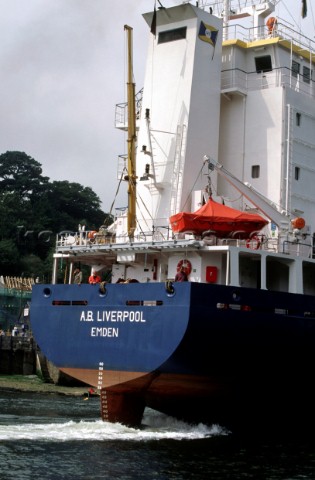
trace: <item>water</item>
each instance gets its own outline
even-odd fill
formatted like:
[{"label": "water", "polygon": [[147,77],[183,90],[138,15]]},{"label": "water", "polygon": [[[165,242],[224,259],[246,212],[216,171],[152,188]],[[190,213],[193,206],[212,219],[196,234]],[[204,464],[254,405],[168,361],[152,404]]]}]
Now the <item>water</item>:
[{"label": "water", "polygon": [[50,395],[0,392],[0,480],[73,479],[106,479],[135,480],[224,479],[275,479],[298,480],[315,478],[315,438],[293,437],[289,439],[259,438],[244,438],[236,437],[219,426],[189,425],[148,409],[145,413],[143,428],[138,430],[125,427],[119,424],[110,424],[99,421],[99,399],[95,398],[84,401],[80,398]]}]

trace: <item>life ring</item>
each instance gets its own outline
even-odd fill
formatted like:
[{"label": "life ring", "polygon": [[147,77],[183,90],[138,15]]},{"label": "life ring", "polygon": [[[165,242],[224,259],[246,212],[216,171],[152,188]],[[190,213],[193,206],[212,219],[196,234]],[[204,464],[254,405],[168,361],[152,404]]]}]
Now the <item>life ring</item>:
[{"label": "life ring", "polygon": [[177,265],[177,272],[178,272],[183,268],[187,276],[190,275],[190,274],[192,270],[192,266],[190,261],[186,259],[182,259],[184,260],[180,260]]},{"label": "life ring", "polygon": [[256,235],[252,237],[247,239],[246,242],[246,247],[254,250],[258,250],[260,248],[261,244],[261,242],[258,236],[257,237]]},{"label": "life ring", "polygon": [[291,221],[292,227],[295,229],[303,229],[305,226],[305,221],[302,217],[298,217],[292,220]]}]

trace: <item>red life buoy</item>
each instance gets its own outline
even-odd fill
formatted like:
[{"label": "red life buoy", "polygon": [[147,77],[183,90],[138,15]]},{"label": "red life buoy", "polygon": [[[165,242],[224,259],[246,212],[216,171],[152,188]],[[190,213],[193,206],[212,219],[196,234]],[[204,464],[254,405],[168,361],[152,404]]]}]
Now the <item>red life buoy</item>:
[{"label": "red life buoy", "polygon": [[187,276],[190,275],[190,274],[192,270],[192,266],[190,261],[186,259],[182,259],[184,260],[180,260],[177,265],[177,272],[178,272],[183,268]]},{"label": "red life buoy", "polygon": [[291,223],[293,227],[294,228],[299,229],[303,229],[305,226],[305,221],[302,217],[298,217],[292,220],[291,219]]},{"label": "red life buoy", "polygon": [[254,250],[258,250],[260,248],[261,244],[261,242],[258,236],[254,236],[252,237],[247,239],[246,242],[246,247]]}]

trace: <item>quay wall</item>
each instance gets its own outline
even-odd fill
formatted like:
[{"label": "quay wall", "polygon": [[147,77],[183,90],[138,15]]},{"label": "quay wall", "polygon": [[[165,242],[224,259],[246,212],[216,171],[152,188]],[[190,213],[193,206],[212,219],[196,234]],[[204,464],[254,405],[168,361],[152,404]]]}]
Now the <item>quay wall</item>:
[{"label": "quay wall", "polygon": [[47,383],[53,383],[56,385],[74,387],[86,385],[78,380],[62,372],[43,355],[33,337],[29,337],[0,335],[0,375],[40,375],[43,380]]},{"label": "quay wall", "polygon": [[28,337],[5,335],[0,335],[0,375],[38,375],[47,383],[52,383],[63,386],[72,387],[84,386],[85,384],[62,372],[45,357],[40,350],[33,337]]},{"label": "quay wall", "polygon": [[36,355],[37,345],[32,337],[10,336],[0,336],[0,374],[13,375],[13,374],[30,375],[36,374]]}]

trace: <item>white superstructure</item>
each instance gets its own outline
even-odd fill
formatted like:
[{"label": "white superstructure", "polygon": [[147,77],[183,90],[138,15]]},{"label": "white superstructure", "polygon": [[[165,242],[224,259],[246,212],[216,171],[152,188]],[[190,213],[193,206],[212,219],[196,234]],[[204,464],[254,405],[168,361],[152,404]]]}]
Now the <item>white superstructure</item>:
[{"label": "white superstructure", "polygon": [[[313,187],[315,179],[315,113],[314,58],[315,44],[278,21],[270,33],[266,24],[263,32],[254,28],[238,30],[241,34],[235,39],[235,28],[229,28],[227,38],[223,43],[222,56],[219,162],[242,181],[251,183],[253,187],[274,202],[280,210],[284,210],[305,218],[309,233],[315,230],[315,191]],[[218,192],[227,200],[235,200],[237,196],[231,187],[219,179]],[[237,208],[246,208],[242,199],[232,204]]]},{"label": "white superstructure", "polygon": [[[136,233],[146,235],[154,229],[165,229],[169,224],[169,217],[182,209],[189,211],[197,208],[201,201],[201,190],[206,184],[201,176],[202,158],[206,151],[217,159],[219,152],[219,132],[222,48],[222,20],[188,3],[187,3],[170,9],[162,9],[157,12],[157,24],[155,34],[150,34],[138,137],[137,160],[137,217],[138,227]],[[126,234],[126,223],[121,221],[121,229],[116,233],[121,240]],[[153,12],[143,15],[149,26],[152,24]]]},{"label": "white superstructure", "polygon": [[[137,233],[147,238],[152,229],[166,232],[169,217],[179,211],[195,211],[200,205],[206,182],[201,172],[202,158],[206,154],[217,161],[240,180],[249,183],[272,202],[278,210],[304,217],[306,222],[305,234],[315,231],[315,190],[313,186],[315,178],[315,90],[313,76],[315,56],[315,43],[276,20],[271,30],[267,25],[272,17],[275,2],[257,1],[238,9],[239,2],[222,2],[221,15],[217,3],[212,7],[213,14],[209,14],[209,5],[202,9],[187,3],[168,9],[162,9],[157,12],[155,34],[150,33],[148,56],[138,136],[137,159]],[[212,177],[213,196],[224,200],[225,204],[235,208],[252,210],[253,206],[228,184],[214,173]],[[126,237],[126,226],[122,217],[117,235],[120,240]],[[238,24],[245,17],[252,17],[252,26],[245,28]],[[143,15],[148,24],[152,26],[153,16],[153,12]],[[269,233],[277,237],[277,228],[271,224]],[[206,35],[202,35],[202,24],[207,28]],[[234,19],[234,25],[229,24],[230,19]],[[227,8],[232,14],[226,15]]]},{"label": "white superstructure", "polygon": [[[59,235],[57,243],[55,278],[59,257],[70,256],[70,275],[75,262],[85,262],[100,272],[110,272],[113,284],[120,279],[135,279],[141,282],[172,282],[182,263],[190,262],[189,281],[202,282],[314,295],[315,260],[314,255],[315,209],[315,99],[314,73],[315,43],[298,34],[273,16],[275,2],[246,2],[246,8],[230,8],[225,1],[222,11],[199,8],[186,2],[173,8],[158,10],[155,24],[152,12],[144,15],[150,29],[146,74],[142,100],[137,97],[136,215],[137,225],[133,236],[128,235],[127,216],[125,212],[118,216],[110,227],[101,227],[98,232],[83,232],[71,236]],[[234,208],[264,215],[270,222],[253,242],[233,228],[225,238],[210,230],[209,235],[183,230],[178,233],[171,231],[169,217],[182,211],[196,212],[211,189],[214,200]],[[219,167],[210,173],[211,181],[209,186],[204,155],[209,156]],[[253,18],[252,26],[242,27],[235,22],[232,27],[229,20],[232,16],[237,23],[244,17]],[[126,130],[127,116],[123,115],[120,104],[118,127]],[[251,193],[252,188],[260,193],[254,197]],[[292,223],[293,219],[302,220],[302,224]]]}]

